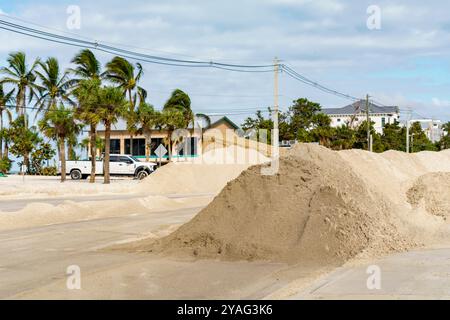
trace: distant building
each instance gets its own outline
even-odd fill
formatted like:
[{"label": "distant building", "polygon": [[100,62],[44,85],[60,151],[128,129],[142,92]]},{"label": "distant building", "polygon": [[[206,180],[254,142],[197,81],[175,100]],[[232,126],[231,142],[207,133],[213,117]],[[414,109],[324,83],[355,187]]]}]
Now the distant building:
[{"label": "distant building", "polygon": [[[190,143],[189,154],[185,154],[183,150],[174,149],[173,158],[190,158],[198,156],[198,150],[202,150],[205,148],[199,148],[199,143],[202,143],[202,133],[209,130],[214,129],[224,136],[226,131],[240,129],[237,125],[226,116],[204,116],[195,118],[195,130],[191,124],[187,129],[190,134]],[[130,140],[130,134],[126,129],[126,125],[123,120],[114,125],[111,131],[110,153],[115,154],[126,154],[135,156],[136,158],[145,159],[146,155],[146,137],[142,134],[135,135]],[[165,130],[160,130],[154,129],[151,134],[150,149],[150,159],[157,159],[155,151],[161,143],[166,147],[168,132]],[[104,138],[105,131],[103,127],[99,126],[97,133],[100,138]],[[163,162],[168,160],[168,154],[163,158]]]},{"label": "distant building", "polygon": [[[350,105],[340,108],[332,108],[322,109],[322,112],[328,115],[331,119],[331,127],[339,127],[345,125],[349,125],[354,128],[358,126],[367,119],[366,116],[366,100],[360,100]],[[374,129],[381,134],[386,124],[393,124],[399,121],[400,117],[399,108],[395,106],[382,107],[371,103],[369,105],[369,112],[371,121],[374,122]]]},{"label": "distant building", "polygon": [[413,120],[409,120],[410,124],[415,123],[420,123],[423,130],[425,134],[430,141],[434,143],[435,142],[440,141],[445,134],[445,132],[443,129],[443,124],[441,120],[425,119],[415,119]]}]

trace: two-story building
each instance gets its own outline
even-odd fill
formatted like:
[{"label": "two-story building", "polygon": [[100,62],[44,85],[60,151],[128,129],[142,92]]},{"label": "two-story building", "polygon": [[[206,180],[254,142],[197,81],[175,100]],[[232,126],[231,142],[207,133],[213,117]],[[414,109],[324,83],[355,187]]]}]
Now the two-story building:
[{"label": "two-story building", "polygon": [[[340,108],[330,108],[322,109],[322,112],[328,115],[331,119],[331,127],[339,127],[345,125],[349,125],[353,128],[358,126],[367,119],[366,106],[366,100],[360,100],[350,105]],[[396,106],[387,106],[385,107],[379,106],[373,103],[369,103],[369,113],[370,119],[374,124],[374,129],[381,134],[386,124],[391,124],[399,122],[400,116],[399,108]]]}]

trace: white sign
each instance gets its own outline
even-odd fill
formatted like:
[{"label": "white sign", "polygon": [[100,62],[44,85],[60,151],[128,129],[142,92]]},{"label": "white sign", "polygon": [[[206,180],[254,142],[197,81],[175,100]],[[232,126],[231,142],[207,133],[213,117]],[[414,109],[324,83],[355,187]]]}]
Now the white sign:
[{"label": "white sign", "polygon": [[161,143],[155,151],[155,154],[159,157],[157,158],[162,158],[163,156],[167,154],[167,150]]}]

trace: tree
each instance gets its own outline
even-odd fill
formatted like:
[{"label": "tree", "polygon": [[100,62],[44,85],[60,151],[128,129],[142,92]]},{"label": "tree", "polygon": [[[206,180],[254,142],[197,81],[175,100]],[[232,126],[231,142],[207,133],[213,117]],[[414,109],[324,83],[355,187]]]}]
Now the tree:
[{"label": "tree", "polygon": [[36,175],[41,175],[44,173],[43,166],[44,161],[47,161],[51,159],[55,156],[56,152],[55,151],[49,143],[41,141],[39,145],[37,145],[31,153],[31,158],[30,173]]},{"label": "tree", "polygon": [[398,123],[392,124],[386,124],[384,128],[383,133],[381,137],[381,142],[383,146],[384,150],[393,150],[406,151],[406,130],[404,127],[400,127]]},{"label": "tree", "polygon": [[59,154],[61,165],[61,182],[66,181],[66,151],[65,146],[67,138],[74,134],[79,132],[81,128],[79,124],[76,123],[73,110],[70,109],[61,104],[58,108],[53,107],[45,113],[42,119],[38,123],[39,128],[47,137],[56,141],[59,148]]},{"label": "tree", "polygon": [[110,181],[110,144],[111,126],[118,121],[119,118],[124,116],[128,108],[128,104],[124,97],[123,93],[120,88],[114,87],[106,87],[100,89],[99,100],[99,104],[97,109],[97,113],[100,119],[103,123],[105,127],[105,144],[104,167],[104,183],[109,185]]},{"label": "tree", "polygon": [[444,134],[440,142],[439,143],[441,150],[446,149],[450,149],[450,122],[445,123],[442,128],[444,132]]},{"label": "tree", "polygon": [[101,63],[97,59],[92,51],[88,49],[84,49],[79,52],[72,60],[71,62],[77,66],[74,68],[70,68],[69,71],[74,74],[76,78],[75,78],[70,81],[71,85],[75,87],[77,84],[83,80],[87,80],[88,79],[101,81],[101,80],[104,75],[101,70]]},{"label": "tree", "polygon": [[20,115],[26,114],[25,109],[27,97],[27,91],[28,93],[28,102],[30,102],[40,88],[35,82],[36,79],[35,70],[39,62],[39,58],[35,60],[30,68],[28,68],[25,52],[10,53],[7,59],[8,67],[4,67],[0,69],[1,74],[2,73],[6,75],[0,82],[2,84],[9,84],[14,86],[17,88],[16,103],[16,112]]},{"label": "tree", "polygon": [[168,146],[169,156],[169,161],[172,161],[173,148],[173,144],[177,142],[172,137],[174,131],[177,129],[184,128],[186,127],[186,120],[185,116],[182,111],[176,109],[168,108],[163,110],[161,114],[161,123],[163,128],[167,130],[167,138],[165,139]]},{"label": "tree", "polygon": [[191,107],[191,101],[189,96],[183,91],[179,89],[175,89],[168,100],[165,104],[163,109],[166,110],[170,109],[175,110],[182,112],[185,119],[185,125],[182,127],[185,128],[194,120],[194,116]]},{"label": "tree", "polygon": [[[11,103],[12,99],[12,95],[14,94],[14,90],[9,91],[11,92],[5,93],[4,89],[3,84],[0,84],[0,132],[2,132],[4,128],[3,117],[4,112],[7,116],[10,123],[12,120],[12,114],[11,112],[8,104]],[[0,160],[3,159],[3,136],[0,136]]]},{"label": "tree", "polygon": [[[288,115],[290,118],[290,123],[292,132],[297,132],[301,130],[309,130],[313,124],[315,117],[315,115],[321,111],[321,107],[319,103],[312,102],[305,98],[294,100],[294,104],[289,108]],[[298,137],[298,134],[294,135]]]},{"label": "tree", "polygon": [[95,182],[96,169],[95,171],[96,163],[96,156],[97,150],[96,146],[97,138],[97,126],[101,120],[100,116],[97,112],[97,108],[100,103],[100,80],[94,78],[94,79],[83,80],[79,82],[77,86],[73,92],[78,102],[78,104],[75,110],[75,117],[90,126],[89,136],[90,134],[90,145],[91,167],[90,184]]},{"label": "tree", "polygon": [[436,145],[431,142],[426,135],[422,128],[421,124],[419,122],[415,122],[411,125],[410,132],[410,136],[412,137],[411,142],[411,150],[414,154],[414,152],[427,151],[437,151],[437,149]]},{"label": "tree", "polygon": [[9,130],[11,134],[10,135],[12,145],[9,151],[14,155],[18,157],[23,157],[23,164],[26,168],[26,172],[30,172],[30,166],[29,155],[40,142],[41,144],[41,139],[35,127],[31,127],[29,128],[25,126],[25,115],[21,115],[15,120],[11,122]]},{"label": "tree", "polygon": [[90,137],[91,173],[90,178],[90,183],[95,183],[96,167],[96,147],[97,137],[96,130],[97,126],[100,121],[99,117],[95,113],[99,97],[99,90],[101,85],[101,81],[104,75],[101,70],[101,64],[97,59],[92,51],[88,49],[83,49],[71,61],[77,66],[69,70],[77,77],[69,81],[74,91],[72,92],[79,102],[75,112],[76,117],[89,125],[90,129],[89,135]]},{"label": "tree", "polygon": [[127,125],[127,129],[130,133],[130,144],[132,150],[133,144],[133,137],[136,133],[138,129],[136,125],[137,121],[136,112],[136,106],[137,94],[141,99],[142,103],[147,95],[146,91],[141,87],[137,86],[143,74],[143,69],[141,64],[137,63],[134,65],[124,58],[116,56],[110,62],[106,64],[106,69],[105,78],[118,86],[122,90],[124,95],[128,96],[129,104],[129,110],[126,116]]},{"label": "tree", "polygon": [[36,116],[43,110],[49,110],[62,103],[68,103],[72,105],[76,104],[71,100],[69,93],[71,82],[68,78],[68,71],[61,73],[60,67],[57,59],[50,57],[44,63],[40,61],[38,64],[42,70],[37,69],[35,72],[41,83],[39,86],[39,92],[40,94],[35,106],[38,108]]},{"label": "tree", "polygon": [[151,143],[151,137],[153,129],[160,123],[161,119],[161,112],[155,111],[153,106],[149,104],[145,103],[141,103],[138,108],[136,113],[139,125],[140,126],[139,130],[144,136],[146,141],[145,144],[146,146],[145,151],[146,157],[146,161],[150,161]]}]

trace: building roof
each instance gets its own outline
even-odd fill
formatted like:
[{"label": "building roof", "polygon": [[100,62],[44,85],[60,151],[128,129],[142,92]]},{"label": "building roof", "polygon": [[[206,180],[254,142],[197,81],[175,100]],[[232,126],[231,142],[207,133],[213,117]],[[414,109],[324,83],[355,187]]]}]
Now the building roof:
[{"label": "building roof", "polygon": [[[360,100],[352,104],[341,108],[328,108],[322,109],[322,112],[328,115],[352,115],[356,113],[366,113],[366,100]],[[388,114],[399,113],[399,108],[396,106],[379,106],[373,103],[369,103],[369,112],[372,114]]]},{"label": "building roof", "polygon": [[212,116],[207,116],[209,117],[211,122],[210,127],[213,127],[221,122],[225,122],[235,129],[239,129],[239,126],[237,125],[226,116],[218,116],[210,115]]}]

